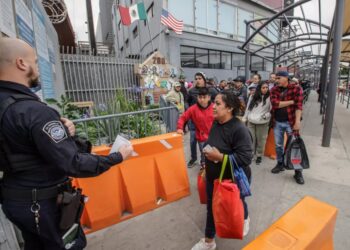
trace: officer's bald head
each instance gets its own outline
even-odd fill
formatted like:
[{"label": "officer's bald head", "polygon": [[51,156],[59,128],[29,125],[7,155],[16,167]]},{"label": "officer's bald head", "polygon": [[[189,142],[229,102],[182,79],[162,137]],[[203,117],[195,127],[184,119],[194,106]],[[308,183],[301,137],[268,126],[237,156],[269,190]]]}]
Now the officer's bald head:
[{"label": "officer's bald head", "polygon": [[10,64],[14,63],[15,59],[19,57],[26,57],[30,56],[30,53],[33,49],[28,44],[23,41],[18,39],[8,38],[1,38],[0,41],[0,69],[2,69],[2,67],[5,67]]},{"label": "officer's bald head", "polygon": [[21,83],[29,87],[33,87],[36,83],[38,79],[38,72],[36,63],[37,59],[34,49],[25,42],[19,39],[9,38],[0,38],[0,80],[6,80]]}]

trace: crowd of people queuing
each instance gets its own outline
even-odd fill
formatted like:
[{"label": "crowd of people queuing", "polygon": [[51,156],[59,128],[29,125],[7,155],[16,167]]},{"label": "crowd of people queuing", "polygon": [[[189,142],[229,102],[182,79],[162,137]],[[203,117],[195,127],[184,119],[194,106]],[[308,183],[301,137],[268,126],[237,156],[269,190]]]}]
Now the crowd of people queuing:
[{"label": "crowd of people queuing", "polygon": [[[303,101],[303,91],[297,78],[289,79],[289,73],[285,71],[270,74],[270,79],[263,82],[260,74],[253,74],[249,81],[242,76],[238,76],[232,81],[221,80],[218,84],[212,79],[208,79],[203,72],[196,72],[192,88],[186,88],[185,77],[181,76],[179,82],[174,83],[174,91],[178,97],[173,99],[174,93],[170,93],[166,96],[167,100],[181,107],[183,106],[185,111],[179,109],[180,115],[177,126],[177,132],[183,134],[188,126],[190,137],[191,158],[187,165],[189,169],[197,165],[197,143],[201,154],[200,161],[200,168],[206,170],[207,213],[205,233],[205,238],[201,239],[191,250],[215,249],[215,227],[212,210],[213,183],[219,176],[222,163],[225,154],[233,154],[238,164],[244,171],[250,183],[252,172],[250,166],[254,159],[256,166],[260,165],[263,160],[265,145],[269,129],[273,129],[277,159],[276,165],[270,170],[274,175],[284,171],[283,159],[285,139],[285,132],[289,135],[300,130],[300,126]],[[244,208],[244,225],[243,236],[247,235],[249,230],[248,206],[241,196]],[[294,176],[296,183],[304,185],[304,179],[301,170],[296,170]],[[227,166],[224,176],[230,177],[230,171]],[[210,150],[206,150],[206,145],[210,145]]]}]

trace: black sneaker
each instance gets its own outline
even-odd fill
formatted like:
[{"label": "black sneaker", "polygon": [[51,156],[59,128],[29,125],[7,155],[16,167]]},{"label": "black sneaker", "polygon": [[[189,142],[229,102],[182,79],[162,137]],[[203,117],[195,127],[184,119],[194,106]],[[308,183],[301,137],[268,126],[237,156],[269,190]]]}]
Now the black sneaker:
[{"label": "black sneaker", "polygon": [[282,171],[284,171],[284,168],[283,163],[277,163],[275,167],[271,170],[271,173],[277,174]]},{"label": "black sneaker", "polygon": [[305,182],[301,171],[296,171],[294,177],[295,180],[298,184],[303,185]]},{"label": "black sneaker", "polygon": [[191,168],[195,166],[196,160],[191,159],[188,163],[187,166],[189,168]]},{"label": "black sneaker", "polygon": [[257,157],[256,162],[257,166],[258,165],[262,162],[262,157]]}]

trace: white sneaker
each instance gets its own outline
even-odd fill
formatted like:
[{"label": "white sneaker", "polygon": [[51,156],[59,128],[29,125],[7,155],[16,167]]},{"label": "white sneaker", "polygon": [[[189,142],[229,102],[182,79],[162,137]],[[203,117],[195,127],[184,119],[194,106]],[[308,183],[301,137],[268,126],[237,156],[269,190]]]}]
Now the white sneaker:
[{"label": "white sneaker", "polygon": [[215,240],[213,242],[209,243],[205,242],[205,238],[202,238],[197,244],[193,246],[191,250],[214,250],[216,249],[216,245]]},{"label": "white sneaker", "polygon": [[244,236],[246,236],[247,235],[249,231],[250,218],[248,215],[248,218],[244,220],[243,237]]}]

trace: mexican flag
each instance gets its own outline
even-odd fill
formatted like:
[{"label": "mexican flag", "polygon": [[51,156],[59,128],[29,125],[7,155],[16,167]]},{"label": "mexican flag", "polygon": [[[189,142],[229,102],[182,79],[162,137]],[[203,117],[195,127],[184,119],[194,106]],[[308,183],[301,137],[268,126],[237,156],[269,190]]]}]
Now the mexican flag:
[{"label": "mexican flag", "polygon": [[128,8],[120,5],[118,7],[123,25],[129,25],[136,20],[147,20],[147,15],[145,10],[144,3],[140,3],[133,5]]}]

